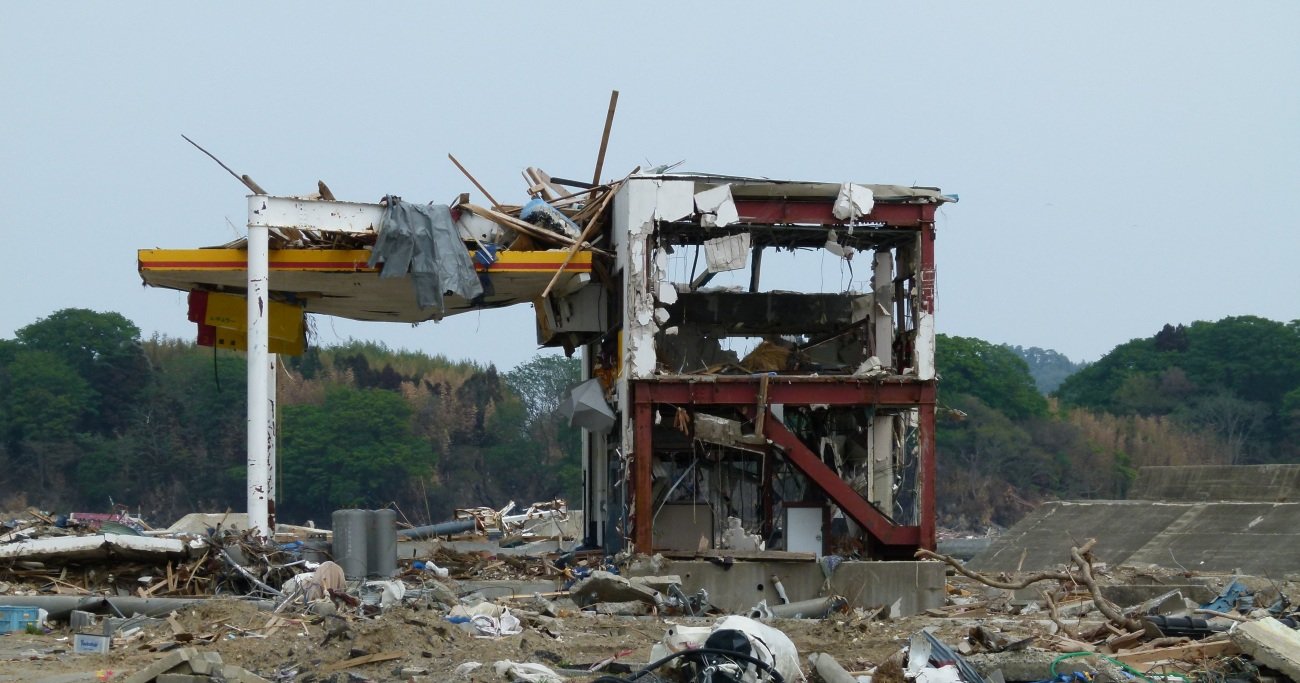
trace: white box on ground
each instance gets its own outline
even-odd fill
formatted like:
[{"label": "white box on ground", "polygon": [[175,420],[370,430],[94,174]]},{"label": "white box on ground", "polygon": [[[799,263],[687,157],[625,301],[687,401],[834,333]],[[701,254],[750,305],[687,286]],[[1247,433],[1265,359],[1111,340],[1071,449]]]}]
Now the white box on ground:
[{"label": "white box on ground", "polygon": [[108,653],[112,637],[98,634],[78,633],[74,635],[74,653]]}]

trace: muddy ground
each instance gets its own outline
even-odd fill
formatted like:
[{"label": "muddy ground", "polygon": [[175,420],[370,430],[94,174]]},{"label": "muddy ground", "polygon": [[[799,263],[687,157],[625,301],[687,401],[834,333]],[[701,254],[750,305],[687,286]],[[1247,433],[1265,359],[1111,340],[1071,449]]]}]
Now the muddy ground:
[{"label": "muddy ground", "polygon": [[[467,681],[499,681],[490,665],[499,660],[542,663],[556,669],[580,669],[626,650],[632,651],[617,660],[636,668],[650,659],[650,647],[661,639],[668,622],[704,626],[716,618],[676,618],[597,616],[570,611],[540,627],[527,626],[522,634],[493,639],[477,637],[445,619],[443,612],[407,607],[392,609],[377,618],[350,621],[345,633],[339,633],[337,618],[312,618],[290,623],[265,636],[268,613],[237,600],[214,600],[176,614],[180,627],[197,638],[192,645],[202,651],[217,651],[226,663],[239,665],[270,680],[305,681],[357,681],[349,673],[375,681],[408,681],[402,669],[425,668],[430,681],[452,680],[458,665],[475,660],[486,665],[457,680]],[[0,637],[0,681],[59,683],[121,679],[165,655],[158,648],[177,639],[167,624],[147,628],[138,640],[105,654],[72,654],[70,633],[65,630],[42,635],[18,633]],[[970,620],[914,617],[891,621],[870,621],[843,615],[828,620],[778,620],[769,623],[789,635],[803,657],[815,651],[830,652],[850,671],[865,671],[898,651],[912,633],[924,626],[940,625],[939,637],[959,638],[969,628]],[[333,675],[323,672],[330,665],[364,653],[402,651],[402,658],[359,666]],[[212,643],[200,642],[204,636],[222,632]]]}]

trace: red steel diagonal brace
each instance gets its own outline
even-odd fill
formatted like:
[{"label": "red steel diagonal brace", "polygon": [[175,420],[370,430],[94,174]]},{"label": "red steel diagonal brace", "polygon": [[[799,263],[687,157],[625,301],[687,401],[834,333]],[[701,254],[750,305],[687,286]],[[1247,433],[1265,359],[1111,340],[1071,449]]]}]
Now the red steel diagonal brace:
[{"label": "red steel diagonal brace", "polygon": [[784,449],[787,459],[814,482],[838,506],[852,519],[884,545],[918,545],[921,530],[916,527],[906,527],[896,525],[872,506],[825,464],[805,445],[777,419],[769,413],[765,420],[765,437]]}]

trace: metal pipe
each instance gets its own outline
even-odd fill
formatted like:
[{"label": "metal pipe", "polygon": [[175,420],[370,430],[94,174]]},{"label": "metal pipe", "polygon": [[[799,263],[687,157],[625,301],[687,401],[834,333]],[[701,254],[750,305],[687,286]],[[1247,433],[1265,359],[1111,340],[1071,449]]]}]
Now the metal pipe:
[{"label": "metal pipe", "polygon": [[829,613],[846,605],[848,600],[839,596],[824,597],[778,605],[764,605],[751,611],[749,617],[762,620],[771,619],[792,619],[796,618],[811,619],[818,619],[826,617]]},{"label": "metal pipe", "polygon": [[[477,522],[473,519],[465,520],[455,520],[402,530],[398,532],[401,537],[408,539],[422,539],[437,536],[461,533],[474,530]],[[562,513],[558,510],[546,510],[501,517],[502,524],[512,524],[527,521],[550,519]]]},{"label": "metal pipe", "polygon": [[269,418],[268,393],[269,380],[266,375],[270,366],[268,317],[269,311],[269,229],[257,213],[266,197],[254,195],[249,197],[250,202],[247,239],[247,372],[247,482],[246,501],[249,527],[262,537],[271,537],[273,533],[269,520],[269,442],[273,436]]},{"label": "metal pipe", "polygon": [[[176,610],[212,599],[229,599],[227,598],[149,598],[127,597],[83,596],[4,596],[4,605],[45,609],[51,619],[66,620],[73,610],[96,612],[103,610],[119,614],[141,614],[154,617],[164,617]],[[275,608],[275,602],[266,600],[247,601],[260,609],[269,610]]]},{"label": "metal pipe", "polygon": [[857,683],[857,679],[847,672],[831,655],[824,653],[815,653],[809,656],[809,661],[820,680],[826,683]]},{"label": "metal pipe", "polygon": [[777,594],[782,604],[788,604],[791,602],[788,597],[784,587],[778,575],[772,573],[770,579]]}]

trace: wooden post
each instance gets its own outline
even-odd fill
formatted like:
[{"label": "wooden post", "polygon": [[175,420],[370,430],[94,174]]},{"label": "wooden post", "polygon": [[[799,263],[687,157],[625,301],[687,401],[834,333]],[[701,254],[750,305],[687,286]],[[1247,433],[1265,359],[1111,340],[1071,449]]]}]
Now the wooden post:
[{"label": "wooden post", "polygon": [[604,128],[600,145],[594,174],[593,175],[592,185],[599,185],[611,130],[619,93],[617,90],[613,90],[611,96],[607,113],[607,117]]}]

